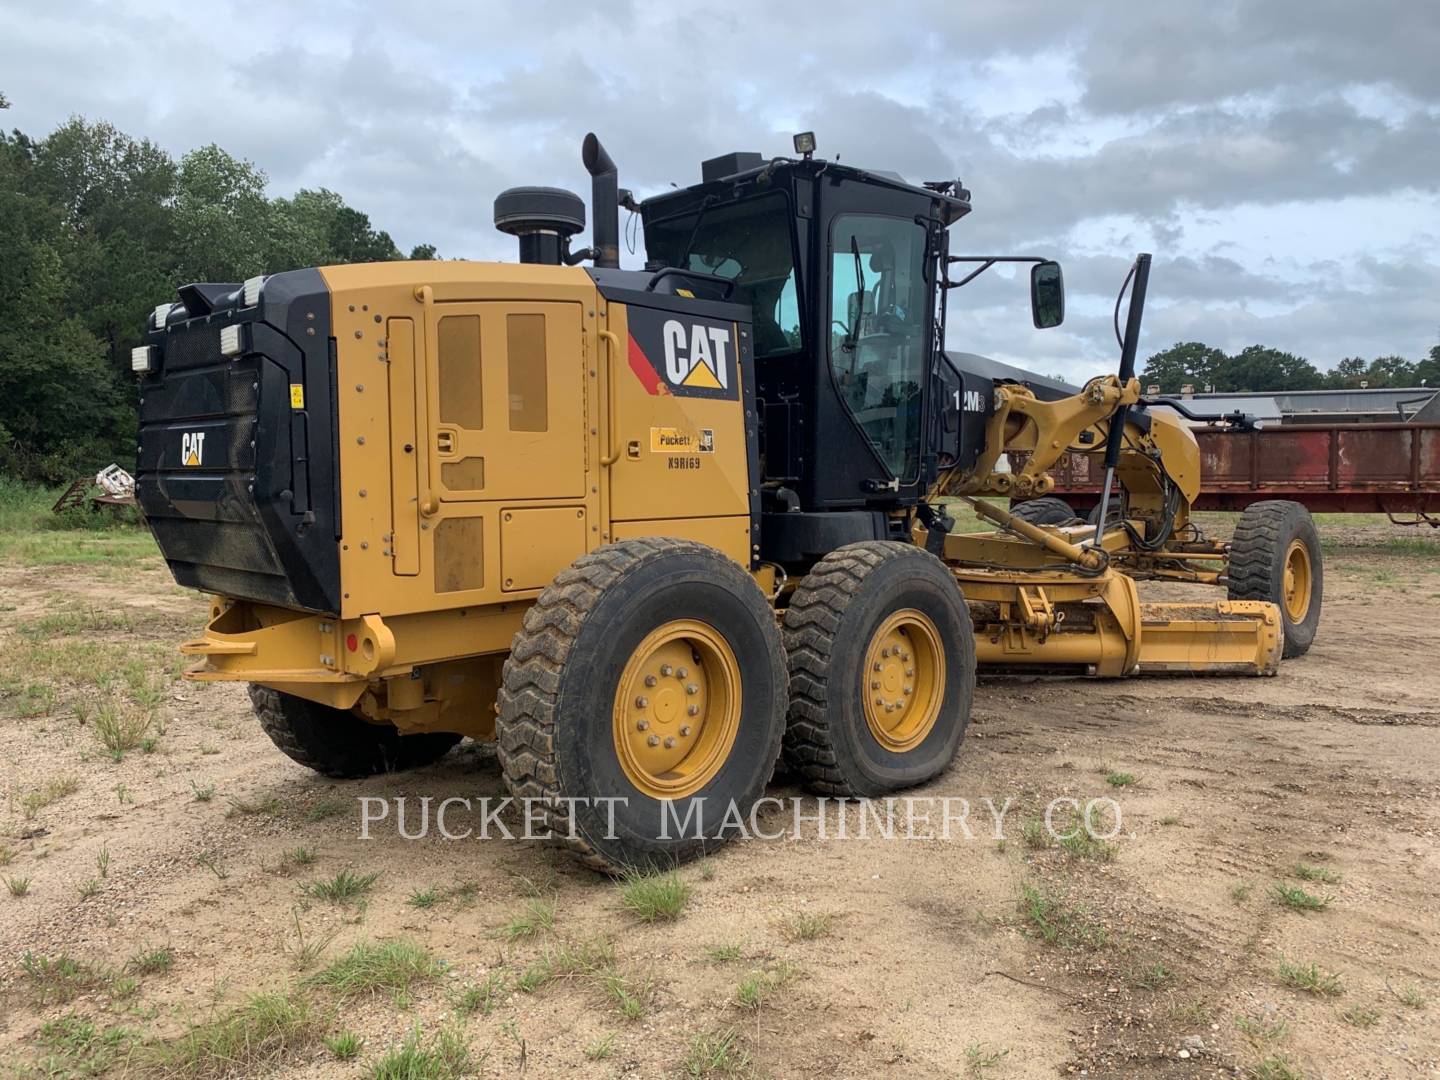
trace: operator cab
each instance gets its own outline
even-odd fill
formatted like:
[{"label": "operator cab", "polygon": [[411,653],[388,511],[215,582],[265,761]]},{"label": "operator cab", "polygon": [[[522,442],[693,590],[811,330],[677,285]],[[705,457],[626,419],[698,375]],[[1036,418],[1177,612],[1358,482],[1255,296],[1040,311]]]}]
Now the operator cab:
[{"label": "operator cab", "polygon": [[945,228],[970,210],[965,195],[910,185],[896,176],[810,158],[763,160],[758,154],[733,154],[704,163],[701,184],[641,202],[650,268],[669,267],[726,282],[729,300],[752,308],[766,511],[788,513],[855,511],[866,518],[856,538],[873,538],[872,512],[916,504],[934,477],[935,464],[925,439],[928,390],[940,341],[937,302],[940,261],[945,255]]}]

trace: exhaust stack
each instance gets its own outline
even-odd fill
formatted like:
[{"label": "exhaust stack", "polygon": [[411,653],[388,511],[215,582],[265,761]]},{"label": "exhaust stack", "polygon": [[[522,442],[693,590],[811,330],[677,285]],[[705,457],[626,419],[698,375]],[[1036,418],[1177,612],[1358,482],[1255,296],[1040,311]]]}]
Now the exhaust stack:
[{"label": "exhaust stack", "polygon": [[618,180],[616,165],[593,132],[586,135],[582,147],[582,162],[592,178],[592,245],[594,252],[594,266],[604,268],[619,268]]}]

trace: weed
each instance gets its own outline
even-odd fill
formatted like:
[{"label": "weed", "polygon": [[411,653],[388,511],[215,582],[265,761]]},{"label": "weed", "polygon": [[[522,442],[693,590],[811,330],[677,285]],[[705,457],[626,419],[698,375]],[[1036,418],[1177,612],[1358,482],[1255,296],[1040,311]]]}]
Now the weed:
[{"label": "weed", "polygon": [[122,707],[113,702],[105,702],[97,709],[92,728],[104,748],[114,761],[120,762],[126,753],[137,748],[149,733],[153,723],[153,713],[146,711]]},{"label": "weed", "polygon": [[1092,921],[1082,912],[1042,888],[1028,884],[1022,884],[1020,907],[1022,917],[1046,943],[1059,945],[1066,948],[1081,947],[1097,948],[1108,943],[1108,931],[1102,926]]},{"label": "weed", "polygon": [[1075,858],[1103,862],[1108,862],[1113,859],[1115,850],[1113,845],[1097,838],[1086,828],[1077,825],[1073,827],[1060,838],[1059,844],[1068,854]]},{"label": "weed", "polygon": [[739,1007],[755,1012],[782,987],[791,981],[797,973],[793,967],[782,961],[771,971],[753,972],[741,981],[736,991],[735,1002]]},{"label": "weed", "polygon": [[506,992],[507,986],[504,972],[497,971],[490,974],[483,983],[468,983],[454,996],[453,1003],[456,1010],[463,1013],[473,1013],[478,1011],[482,1016],[488,1016],[501,996]]},{"label": "weed", "polygon": [[[39,1064],[38,1075],[57,1078],[100,1075],[114,1067],[138,1039],[135,1033],[123,1027],[98,1028],[93,1021],[72,1012],[44,1023],[37,1035],[37,1042],[51,1054]],[[27,1076],[31,1074],[21,1071],[18,1075]]]},{"label": "weed", "polygon": [[356,1058],[364,1045],[362,1038],[352,1031],[346,1030],[324,1039],[325,1046],[337,1060],[346,1061]]},{"label": "weed", "polygon": [[78,790],[79,778],[73,775],[65,775],[48,780],[39,788],[27,794],[20,800],[25,820],[33,820],[41,810]]},{"label": "weed", "polygon": [[623,877],[620,884],[622,907],[642,922],[671,921],[678,919],[689,900],[693,888],[674,871],[656,874],[630,872]]},{"label": "weed", "polygon": [[39,956],[26,951],[21,960],[21,973],[32,992],[37,1004],[44,1005],[67,1002],[84,993],[102,988],[112,981],[113,976],[108,972],[77,960],[65,953],[54,956]]},{"label": "weed", "polygon": [[122,805],[134,804],[134,798],[127,785],[122,784],[116,786],[115,790],[118,802]]},{"label": "weed", "polygon": [[298,867],[309,866],[315,863],[317,856],[314,848],[308,847],[302,845],[285,850],[282,854],[276,871],[286,875]]},{"label": "weed", "polygon": [[1294,868],[1294,875],[1303,880],[1311,882],[1319,882],[1327,884],[1338,884],[1342,879],[1340,874],[1327,868],[1313,865],[1298,861]]},{"label": "weed", "polygon": [[335,816],[343,812],[346,804],[339,799],[322,799],[311,806],[306,810],[304,816],[308,822],[319,822]]},{"label": "weed", "polygon": [[522,912],[513,917],[498,930],[498,935],[510,941],[533,937],[542,932],[547,932],[553,929],[556,906],[554,900],[536,899],[527,901]]},{"label": "weed", "polygon": [[3,879],[11,896],[16,898],[23,897],[28,894],[31,881],[31,877],[10,876]]},{"label": "weed", "polygon": [[706,950],[707,957],[713,963],[719,964],[737,961],[742,958],[742,949],[740,945],[732,943],[711,947]]},{"label": "weed", "polygon": [[833,929],[833,916],[827,913],[800,913],[787,920],[782,927],[782,933],[791,940],[807,941],[829,936]]},{"label": "weed", "polygon": [[422,909],[432,908],[440,900],[440,892],[434,887],[430,887],[423,890],[418,889],[411,892],[406,902],[411,906]]},{"label": "weed", "polygon": [[597,972],[595,977],[600,989],[625,1019],[636,1020],[644,1017],[654,996],[654,980],[650,977],[613,969]]},{"label": "weed", "polygon": [[1353,1026],[1363,1029],[1367,1029],[1375,1025],[1380,1017],[1379,1011],[1372,1008],[1367,1008],[1356,1005],[1346,1010],[1341,1013],[1342,1019]]},{"label": "weed", "polygon": [[1328,896],[1316,896],[1297,886],[1293,886],[1282,883],[1277,883],[1272,886],[1271,893],[1282,906],[1299,911],[1319,911],[1328,907],[1333,898]]},{"label": "weed", "polygon": [[1157,990],[1174,980],[1176,974],[1162,962],[1157,960],[1143,968],[1137,975],[1135,979],[1138,985],[1151,990]]},{"label": "weed", "polygon": [[587,1059],[594,1061],[601,1061],[609,1058],[613,1052],[618,1033],[610,1032],[585,1048],[584,1052]]},{"label": "weed", "polygon": [[1238,883],[1230,888],[1230,895],[1233,901],[1237,903],[1242,903],[1250,897],[1254,888],[1253,883]]},{"label": "weed", "polygon": [[1272,1055],[1258,1062],[1251,1070],[1251,1076],[1256,1080],[1303,1080],[1303,1074],[1283,1057]]},{"label": "weed", "polygon": [[1409,1008],[1423,1009],[1428,1003],[1427,999],[1418,987],[1412,984],[1404,987],[1397,991],[1390,987],[1393,995]]},{"label": "weed", "polygon": [[1166,815],[1158,819],[1158,824],[1162,826],[1174,826],[1180,824],[1181,820],[1180,816],[1171,814],[1173,815]]},{"label": "weed", "polygon": [[77,894],[82,901],[89,899],[97,895],[101,892],[102,887],[99,879],[91,878],[77,886]]},{"label": "weed", "polygon": [[324,953],[339,932],[335,928],[317,937],[307,937],[299,918],[299,911],[292,908],[292,919],[294,927],[294,943],[287,939],[283,944],[284,951],[290,956],[296,970],[305,971],[312,967]]},{"label": "weed", "polygon": [[435,978],[442,969],[440,964],[424,946],[402,939],[388,941],[357,943],[347,954],[311,978],[312,983],[330,990],[341,998],[351,998],[384,990],[402,993],[419,983]]},{"label": "weed", "polygon": [[379,872],[358,875],[347,867],[338,872],[332,879],[313,882],[304,890],[311,896],[337,903],[350,902],[368,893],[380,875]]},{"label": "weed", "polygon": [[317,1040],[323,1029],[322,1022],[302,997],[283,993],[255,994],[235,1007],[192,1027],[175,1039],[145,1047],[140,1053],[142,1064],[150,1066],[147,1071],[194,1080],[214,1080],[239,1074],[252,1075],[272,1072]]},{"label": "weed", "polygon": [[242,798],[233,798],[229,800],[231,804],[231,810],[227,812],[227,817],[237,816],[251,816],[260,815],[274,817],[284,815],[286,808],[284,801],[277,796],[271,795],[253,801]]},{"label": "weed", "polygon": [[196,858],[196,865],[206,868],[216,875],[217,879],[222,881],[227,879],[229,875],[228,870],[224,868],[220,861],[219,856],[209,851],[202,851]]},{"label": "weed", "polygon": [[1103,775],[1107,783],[1112,787],[1121,788],[1135,785],[1139,780],[1134,774],[1127,772],[1120,772],[1112,770],[1106,770]]},{"label": "weed", "polygon": [[1269,1024],[1261,1017],[1237,1016],[1235,1020],[1236,1027],[1250,1042],[1258,1047],[1264,1044],[1278,1041],[1288,1034],[1288,1023],[1282,1019]]},{"label": "weed", "polygon": [[196,784],[192,778],[190,785],[192,789],[194,800],[200,802],[209,802],[213,799],[216,789],[215,785],[211,784],[202,786]]},{"label": "weed", "polygon": [[1280,984],[1292,988],[1324,997],[1336,996],[1344,992],[1339,974],[1321,971],[1315,963],[1306,965],[1295,963],[1283,958],[1277,964],[1276,977]]},{"label": "weed", "polygon": [[160,946],[153,948],[148,948],[140,952],[127,963],[126,970],[142,975],[168,973],[173,966],[175,957],[173,948],[169,946]]},{"label": "weed", "polygon": [[740,1075],[749,1069],[751,1061],[749,1053],[739,1045],[739,1034],[735,1028],[721,1032],[701,1033],[693,1037],[682,1065],[683,1075],[699,1080],[709,1077],[727,1077]]},{"label": "weed", "polygon": [[472,1054],[463,1032],[458,1028],[446,1027],[439,1030],[428,1042],[423,1040],[418,1028],[412,1030],[403,1042],[392,1048],[374,1065],[369,1074],[370,1080],[459,1080],[474,1073],[479,1063]]},{"label": "weed", "polygon": [[1052,839],[1050,832],[1042,818],[1031,818],[1025,822],[1022,828],[1022,840],[1027,848],[1035,851],[1042,850],[1050,846]]},{"label": "weed", "polygon": [[706,858],[701,861],[699,868],[698,875],[702,881],[708,882],[713,880],[716,876],[717,871],[714,860],[710,858]]},{"label": "weed", "polygon": [[110,863],[110,854],[108,850],[108,845],[103,845],[97,854],[96,861],[96,867],[100,877],[103,879],[108,876],[108,870]]},{"label": "weed", "polygon": [[11,864],[16,857],[17,853],[14,849],[7,844],[0,842],[0,867],[7,866]]},{"label": "weed", "polygon": [[994,1050],[988,1049],[985,1044],[975,1043],[967,1047],[965,1051],[967,1076],[980,1078],[985,1072],[998,1066],[1008,1055],[1010,1049],[1004,1047]]}]

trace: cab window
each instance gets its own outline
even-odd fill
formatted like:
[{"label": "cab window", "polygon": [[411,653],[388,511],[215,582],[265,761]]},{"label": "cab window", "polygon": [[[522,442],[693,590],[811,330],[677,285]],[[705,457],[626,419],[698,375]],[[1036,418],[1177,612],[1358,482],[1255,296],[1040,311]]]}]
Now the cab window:
[{"label": "cab window", "polygon": [[929,337],[926,315],[928,292],[925,276],[926,231],[910,220],[869,215],[844,214],[836,216],[831,232],[830,266],[832,287],[829,338],[830,364],[843,401],[892,476],[908,482],[918,475],[922,420],[921,399]]}]

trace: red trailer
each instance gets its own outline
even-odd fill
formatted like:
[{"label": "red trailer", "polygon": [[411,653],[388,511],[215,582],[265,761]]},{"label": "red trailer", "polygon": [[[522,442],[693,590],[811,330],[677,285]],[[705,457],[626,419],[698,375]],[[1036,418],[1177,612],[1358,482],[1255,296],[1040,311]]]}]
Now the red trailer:
[{"label": "red trailer", "polygon": [[[1270,499],[1294,500],[1314,512],[1384,513],[1399,523],[1440,525],[1440,423],[1386,423],[1317,425],[1283,425],[1247,430],[1200,426],[1194,429],[1202,454],[1202,489],[1194,505],[1199,510],[1239,510],[1254,502]],[[1053,471],[1057,485],[1054,493],[1085,513],[1097,502],[1103,469],[1099,455],[1069,454]]]}]

